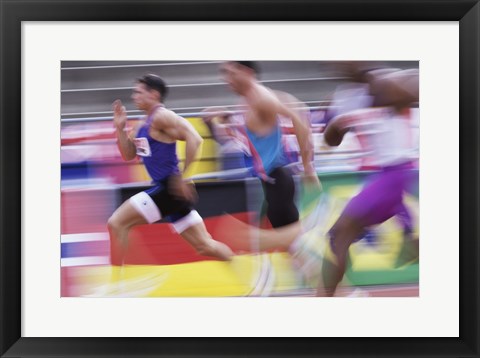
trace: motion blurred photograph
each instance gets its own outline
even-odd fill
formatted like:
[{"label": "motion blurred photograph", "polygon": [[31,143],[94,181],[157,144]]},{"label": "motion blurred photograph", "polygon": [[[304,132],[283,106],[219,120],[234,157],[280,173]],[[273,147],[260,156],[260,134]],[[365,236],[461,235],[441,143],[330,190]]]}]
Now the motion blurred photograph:
[{"label": "motion blurred photograph", "polygon": [[61,61],[61,297],[137,297],[339,297],[354,298],[419,296],[419,146],[420,118],[418,61],[246,61],[240,59],[180,61]]}]

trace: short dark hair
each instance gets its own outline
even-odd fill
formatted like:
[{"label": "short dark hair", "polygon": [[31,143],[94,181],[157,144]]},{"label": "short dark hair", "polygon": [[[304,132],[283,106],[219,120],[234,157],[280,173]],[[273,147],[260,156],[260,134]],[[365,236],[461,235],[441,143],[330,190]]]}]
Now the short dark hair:
[{"label": "short dark hair", "polygon": [[256,61],[231,61],[233,62],[251,69],[255,74],[259,74],[259,67]]},{"label": "short dark hair", "polygon": [[161,96],[161,100],[163,101],[166,97],[168,93],[168,89],[163,79],[158,76],[154,74],[147,74],[137,79],[137,82],[146,85],[149,89],[154,90],[159,92]]}]

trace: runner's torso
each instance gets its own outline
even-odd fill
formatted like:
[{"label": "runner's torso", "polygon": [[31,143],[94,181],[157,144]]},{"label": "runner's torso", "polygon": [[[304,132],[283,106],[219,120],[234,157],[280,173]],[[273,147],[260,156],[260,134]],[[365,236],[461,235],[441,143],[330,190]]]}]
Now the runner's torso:
[{"label": "runner's torso", "polygon": [[147,118],[145,122],[138,131],[134,141],[137,155],[141,157],[148,173],[154,181],[160,181],[172,175],[179,173],[178,164],[178,160],[176,152],[176,141],[172,142],[165,142],[154,139],[151,135],[151,124],[155,113],[160,110],[164,110],[164,107],[158,105]]},{"label": "runner's torso", "polygon": [[415,158],[415,145],[412,132],[412,109],[406,109],[400,113],[395,112],[391,109],[386,107],[375,107],[351,111],[339,116],[340,125],[351,130],[358,136],[363,149],[370,152],[374,163],[379,166],[383,167],[401,164],[407,162],[409,162]]}]

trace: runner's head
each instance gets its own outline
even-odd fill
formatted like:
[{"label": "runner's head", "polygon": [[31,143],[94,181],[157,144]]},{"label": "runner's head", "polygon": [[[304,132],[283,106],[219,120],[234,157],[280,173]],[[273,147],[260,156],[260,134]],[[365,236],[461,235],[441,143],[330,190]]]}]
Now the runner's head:
[{"label": "runner's head", "polygon": [[253,61],[228,61],[223,63],[221,67],[221,71],[223,75],[225,80],[233,91],[241,95],[249,88],[254,81],[256,81],[259,70],[258,69],[258,65]]},{"label": "runner's head", "polygon": [[165,83],[159,76],[152,74],[148,74],[136,80],[136,84],[133,90],[132,99],[135,105],[138,109],[145,110],[149,110],[150,107],[164,101],[168,92],[168,89]]}]

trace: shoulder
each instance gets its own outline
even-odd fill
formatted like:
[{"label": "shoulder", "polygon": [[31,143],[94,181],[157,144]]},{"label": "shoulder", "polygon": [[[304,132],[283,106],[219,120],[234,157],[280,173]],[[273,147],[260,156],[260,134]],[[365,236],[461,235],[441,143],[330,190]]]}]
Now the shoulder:
[{"label": "shoulder", "polygon": [[299,115],[308,117],[309,113],[309,109],[307,105],[296,97],[289,93],[281,91],[274,91],[275,94],[277,98],[280,103],[280,106],[283,106],[289,108],[289,109],[294,111],[299,114]]},{"label": "shoulder", "polygon": [[175,124],[175,123],[180,117],[174,112],[164,107],[163,107],[155,111],[152,124],[156,127],[167,127]]},{"label": "shoulder", "polygon": [[247,101],[250,107],[262,115],[272,115],[278,112],[278,108],[280,104],[280,101],[274,92],[270,89],[264,86],[259,84],[254,88],[247,99]]},{"label": "shoulder", "polygon": [[175,116],[177,116],[177,114],[171,110],[164,107],[160,107],[155,111],[154,118],[169,118]]},{"label": "shoulder", "polygon": [[295,97],[289,93],[281,91],[276,90],[272,90],[272,93],[276,96],[279,101],[286,104],[288,103],[299,102],[299,100]]},{"label": "shoulder", "polygon": [[278,103],[281,101],[281,96],[287,97],[288,94],[286,92],[276,91],[262,85],[260,85],[260,89],[261,93],[265,100]]}]

